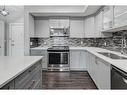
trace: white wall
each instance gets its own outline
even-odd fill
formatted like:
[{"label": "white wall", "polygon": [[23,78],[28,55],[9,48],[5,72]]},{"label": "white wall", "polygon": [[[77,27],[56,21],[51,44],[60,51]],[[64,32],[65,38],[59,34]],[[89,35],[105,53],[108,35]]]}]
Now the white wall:
[{"label": "white wall", "polygon": [[24,16],[20,16],[22,17],[18,17],[20,18],[12,21],[6,22],[6,55],[9,55],[9,38],[10,40],[9,35],[9,24],[12,23],[24,23]]},{"label": "white wall", "polygon": [[[5,54],[8,55],[9,55],[9,24],[12,23],[24,23],[24,6],[8,6],[5,8],[9,11],[9,15],[5,17],[1,15],[0,14],[0,19],[4,21],[5,23],[5,48],[6,46],[5,50]],[[3,6],[0,6],[0,10],[2,7]]]},{"label": "white wall", "polygon": [[31,15],[29,15],[30,19],[29,17],[29,27],[30,25],[29,29],[30,33],[30,37],[34,37],[35,35],[35,31],[34,26],[35,28],[34,17]]}]

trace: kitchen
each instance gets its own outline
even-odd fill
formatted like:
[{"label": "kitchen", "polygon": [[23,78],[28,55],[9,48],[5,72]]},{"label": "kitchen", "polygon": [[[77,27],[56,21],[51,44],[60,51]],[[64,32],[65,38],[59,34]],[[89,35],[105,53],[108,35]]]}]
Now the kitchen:
[{"label": "kitchen", "polygon": [[[3,31],[3,36],[0,37],[1,41],[1,48],[0,53],[2,57],[0,57],[1,64],[0,68],[1,71],[0,76],[3,77],[0,81],[0,88],[3,89],[108,89],[127,89],[127,70],[126,66],[127,58],[127,44],[126,40],[127,32],[127,21],[126,17],[127,13],[127,6],[120,6],[116,5],[112,6],[99,6],[91,5],[65,6],[61,5],[57,6],[42,6],[38,5],[34,6],[30,5],[29,6],[25,5],[26,6],[0,6],[0,10],[4,11],[9,12],[6,16],[0,11],[1,16],[0,17],[1,22],[0,27],[2,27],[0,31]],[[16,12],[12,13],[15,8]],[[7,72],[2,68],[6,68]],[[9,64],[9,68],[7,65],[4,64]],[[21,56],[17,58],[16,56]],[[15,13],[17,14],[15,17]],[[15,67],[18,66],[18,68]]]}]

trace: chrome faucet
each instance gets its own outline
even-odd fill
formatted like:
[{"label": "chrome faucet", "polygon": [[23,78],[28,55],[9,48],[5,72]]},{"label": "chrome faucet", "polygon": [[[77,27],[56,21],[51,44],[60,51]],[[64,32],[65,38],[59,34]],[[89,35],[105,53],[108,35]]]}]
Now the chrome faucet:
[{"label": "chrome faucet", "polygon": [[121,50],[121,54],[126,54],[126,49],[125,51],[126,47],[126,42],[125,33],[123,33],[122,38]]}]

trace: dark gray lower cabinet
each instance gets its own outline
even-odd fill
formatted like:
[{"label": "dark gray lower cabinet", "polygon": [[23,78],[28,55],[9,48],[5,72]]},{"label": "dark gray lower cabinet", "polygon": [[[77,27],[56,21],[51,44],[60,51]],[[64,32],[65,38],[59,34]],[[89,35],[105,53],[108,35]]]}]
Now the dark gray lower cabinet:
[{"label": "dark gray lower cabinet", "polygon": [[1,88],[4,89],[41,89],[42,87],[42,63],[41,65],[42,61],[41,59],[40,61],[39,61],[28,69],[13,80]]},{"label": "dark gray lower cabinet", "polygon": [[3,89],[14,89],[15,88],[14,81],[13,79],[12,81],[7,84],[6,85],[1,88]]}]

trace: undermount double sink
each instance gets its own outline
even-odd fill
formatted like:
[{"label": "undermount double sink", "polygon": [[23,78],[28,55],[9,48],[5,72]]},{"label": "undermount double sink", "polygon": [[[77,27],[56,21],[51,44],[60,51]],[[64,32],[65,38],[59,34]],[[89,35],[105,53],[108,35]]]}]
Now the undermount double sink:
[{"label": "undermount double sink", "polygon": [[112,59],[127,59],[127,57],[119,56],[119,55],[108,52],[97,52],[102,55],[103,55]]}]

